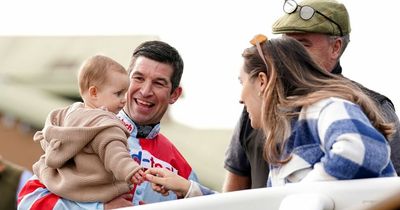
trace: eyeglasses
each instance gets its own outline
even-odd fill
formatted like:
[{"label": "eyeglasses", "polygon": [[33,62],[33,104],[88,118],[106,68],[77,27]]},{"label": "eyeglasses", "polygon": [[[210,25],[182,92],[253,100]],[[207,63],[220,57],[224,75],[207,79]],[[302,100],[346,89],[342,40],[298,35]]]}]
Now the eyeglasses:
[{"label": "eyeglasses", "polygon": [[257,34],[254,38],[250,40],[250,43],[255,46],[256,46],[258,52],[260,57],[261,57],[263,61],[267,68],[267,70],[269,69],[268,66],[269,66],[266,60],[263,52],[261,47],[261,43],[265,42],[269,39],[264,35],[260,34]]},{"label": "eyeglasses", "polygon": [[285,13],[290,14],[296,11],[299,6],[300,10],[299,13],[301,18],[304,20],[310,20],[313,16],[316,13],[322,16],[329,21],[337,26],[340,32],[340,36],[344,36],[343,35],[342,29],[339,24],[327,16],[317,10],[316,10],[310,6],[307,5],[303,6],[298,5],[296,1],[292,0],[286,0],[284,4],[283,9]]}]

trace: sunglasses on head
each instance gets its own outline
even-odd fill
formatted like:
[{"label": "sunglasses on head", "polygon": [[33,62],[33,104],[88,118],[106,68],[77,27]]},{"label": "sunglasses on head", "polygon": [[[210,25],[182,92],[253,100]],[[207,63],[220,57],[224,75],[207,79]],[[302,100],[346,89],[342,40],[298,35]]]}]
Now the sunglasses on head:
[{"label": "sunglasses on head", "polygon": [[297,9],[298,8],[300,8],[299,12],[300,16],[303,20],[310,20],[314,15],[316,13],[320,15],[329,21],[337,26],[340,32],[340,36],[344,36],[343,35],[342,29],[339,24],[327,16],[315,9],[310,6],[306,5],[304,6],[298,5],[296,1],[292,0],[286,0],[283,7],[284,12],[288,14],[294,13]]},{"label": "sunglasses on head", "polygon": [[263,52],[261,46],[261,44],[267,41],[268,41],[268,39],[265,35],[259,34],[257,34],[254,38],[250,40],[250,43],[254,46],[256,46],[258,52],[260,57],[261,57],[263,61],[267,68],[267,70],[269,69]]}]

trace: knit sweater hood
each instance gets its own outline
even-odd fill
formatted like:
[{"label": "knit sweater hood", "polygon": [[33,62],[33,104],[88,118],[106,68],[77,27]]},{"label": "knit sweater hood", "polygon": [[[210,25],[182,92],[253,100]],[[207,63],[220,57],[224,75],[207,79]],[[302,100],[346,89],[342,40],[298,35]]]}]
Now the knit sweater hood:
[{"label": "knit sweater hood", "polygon": [[[123,124],[119,122],[114,114],[100,109],[84,109],[84,105],[81,103],[75,103],[68,109],[61,109],[51,112],[46,121],[43,132],[37,132],[34,137],[34,141],[40,141],[43,149],[45,149],[47,155],[46,160],[46,165],[53,168],[58,168],[65,164],[66,162],[77,154],[94,139],[96,139],[96,141],[92,143],[107,145],[110,140],[115,140],[115,138],[126,143],[126,139],[130,134]],[[95,138],[100,132],[107,129],[107,132],[114,131],[113,133],[110,133],[114,138],[109,140],[101,138]],[[116,129],[109,129],[107,128],[117,127],[125,132],[126,136],[121,136]],[[79,112],[74,112],[79,109]],[[108,134],[107,137],[111,137]]]}]

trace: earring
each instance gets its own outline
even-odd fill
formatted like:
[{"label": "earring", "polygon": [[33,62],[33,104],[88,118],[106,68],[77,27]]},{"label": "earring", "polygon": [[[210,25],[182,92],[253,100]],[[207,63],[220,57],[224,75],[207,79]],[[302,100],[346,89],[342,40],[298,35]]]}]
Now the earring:
[{"label": "earring", "polygon": [[261,97],[261,93],[263,92],[259,91],[258,94],[259,97]]}]

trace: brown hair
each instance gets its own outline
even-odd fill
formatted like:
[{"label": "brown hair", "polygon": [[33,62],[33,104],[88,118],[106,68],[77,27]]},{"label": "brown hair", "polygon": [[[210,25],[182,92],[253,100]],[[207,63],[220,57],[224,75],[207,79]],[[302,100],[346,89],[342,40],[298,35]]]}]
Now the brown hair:
[{"label": "brown hair", "polygon": [[264,147],[264,156],[267,161],[272,164],[282,164],[288,162],[291,157],[281,158],[282,152],[291,131],[290,121],[298,115],[301,108],[308,106],[320,100],[331,97],[338,97],[352,102],[359,105],[367,116],[374,127],[378,129],[388,140],[394,132],[394,128],[392,124],[385,123],[384,118],[374,102],[356,85],[349,80],[343,77],[329,73],[320,68],[312,59],[301,43],[290,37],[282,37],[260,43],[267,64],[262,60],[255,46],[248,48],[243,52],[244,62],[244,71],[253,79],[257,77],[259,73],[264,72],[268,78],[268,82],[267,86],[263,92],[262,115],[262,127],[266,135],[266,139]]},{"label": "brown hair", "polygon": [[107,81],[107,71],[116,71],[122,73],[127,74],[126,69],[120,64],[114,60],[108,57],[101,55],[95,55],[85,60],[78,72],[78,76],[79,90],[81,95],[88,90],[90,86],[95,86],[99,87]]}]

